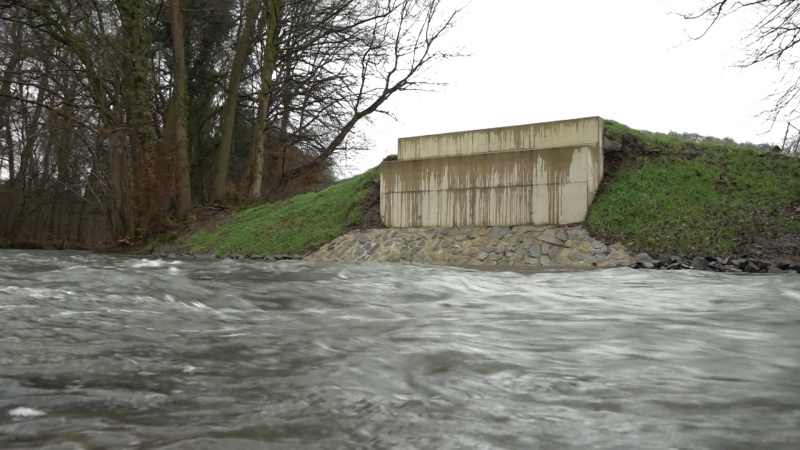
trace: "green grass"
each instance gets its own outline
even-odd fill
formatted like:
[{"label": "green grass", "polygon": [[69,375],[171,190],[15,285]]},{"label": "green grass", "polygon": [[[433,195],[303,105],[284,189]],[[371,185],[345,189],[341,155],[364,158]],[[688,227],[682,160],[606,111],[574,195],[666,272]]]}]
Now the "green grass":
[{"label": "green grass", "polygon": [[[655,256],[665,252],[685,257],[712,255],[716,256],[741,254],[760,241],[774,239],[783,234],[800,233],[800,226],[795,209],[800,206],[800,161],[779,154],[761,152],[733,143],[688,140],[681,137],[635,130],[613,121],[606,121],[605,136],[613,141],[624,145],[622,154],[633,149],[633,156],[623,159],[617,170],[605,179],[598,195],[587,216],[587,224],[594,235],[606,241],[621,242],[634,252],[645,251]],[[361,206],[368,192],[362,189],[365,182],[379,177],[377,168],[351,179],[343,181],[320,192],[298,196],[286,201],[256,206],[236,213],[219,223],[201,230],[186,239],[185,243],[197,252],[272,254],[307,253],[360,224]]]},{"label": "green grass", "polygon": [[375,168],[351,179],[340,182],[320,192],[300,195],[284,201],[260,205],[235,213],[229,218],[211,227],[201,230],[187,238],[186,242],[195,252],[208,252],[241,254],[245,253],[270,255],[278,253],[286,254],[305,253],[326,243],[359,224],[361,217],[361,204],[369,193],[362,189],[365,182],[379,177],[379,170]]},{"label": "green grass", "polygon": [[638,156],[624,161],[618,171],[606,180],[588,214],[587,223],[594,233],[605,240],[620,241],[634,251],[646,251],[652,254],[669,253],[685,256],[700,255],[739,255],[746,245],[760,239],[771,239],[783,233],[798,233],[800,224],[791,216],[800,199],[800,162],[782,155],[762,152],[730,143],[697,142],[679,137],[634,130],[612,121],[607,121],[605,135],[614,142],[637,146],[642,150]]}]

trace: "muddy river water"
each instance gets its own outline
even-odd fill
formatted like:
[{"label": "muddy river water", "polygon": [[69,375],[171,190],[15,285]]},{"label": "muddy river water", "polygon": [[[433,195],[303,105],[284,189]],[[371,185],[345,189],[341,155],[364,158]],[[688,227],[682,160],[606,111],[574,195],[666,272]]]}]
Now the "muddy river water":
[{"label": "muddy river water", "polygon": [[327,264],[296,261],[273,263],[226,260],[165,260],[76,252],[0,251],[0,449],[800,449],[800,277],[627,270],[512,272],[384,264]]}]

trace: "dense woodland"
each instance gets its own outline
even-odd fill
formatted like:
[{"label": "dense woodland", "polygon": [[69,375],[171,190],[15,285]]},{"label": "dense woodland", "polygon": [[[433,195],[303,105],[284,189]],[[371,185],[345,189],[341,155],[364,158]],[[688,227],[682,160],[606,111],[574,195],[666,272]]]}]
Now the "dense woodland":
[{"label": "dense woodland", "polygon": [[343,155],[366,148],[363,124],[377,114],[385,114],[384,103],[399,92],[430,87],[426,70],[438,61],[456,55],[441,48],[441,39],[453,25],[457,11],[443,9],[439,0],[0,0],[0,245],[54,245],[64,247],[112,242],[138,242],[190,218],[197,207],[269,200],[312,189],[331,180],[334,168]]}]

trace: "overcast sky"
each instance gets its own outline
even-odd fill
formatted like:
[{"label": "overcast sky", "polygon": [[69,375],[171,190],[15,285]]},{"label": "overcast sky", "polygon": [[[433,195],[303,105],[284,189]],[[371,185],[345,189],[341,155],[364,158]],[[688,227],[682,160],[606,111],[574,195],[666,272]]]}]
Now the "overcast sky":
[{"label": "overcast sky", "polygon": [[[688,39],[703,32],[704,22],[686,21],[674,11],[692,11],[703,3],[696,0],[472,0],[444,45],[459,46],[470,56],[438,65],[430,74],[431,79],[449,84],[435,93],[400,93],[387,104],[398,120],[380,119],[368,131],[374,142],[374,149],[349,160],[347,174],[352,175],[378,165],[386,155],[396,153],[397,139],[402,137],[593,116],[616,120],[634,128],[665,132],[690,132],[743,141],[781,143],[786,124],[780,124],[773,131],[758,114],[771,104],[764,102],[779,74],[772,68],[739,69],[734,67],[744,54],[739,41],[751,18],[741,17],[721,22],[699,42]],[[445,0],[455,6],[460,0]]]}]

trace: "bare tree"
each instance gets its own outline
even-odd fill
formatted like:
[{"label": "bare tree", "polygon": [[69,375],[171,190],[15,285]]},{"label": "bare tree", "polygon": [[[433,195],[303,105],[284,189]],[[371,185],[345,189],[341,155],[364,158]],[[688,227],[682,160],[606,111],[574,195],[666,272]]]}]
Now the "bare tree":
[{"label": "bare tree", "polygon": [[360,127],[396,93],[431,86],[424,71],[434,63],[454,55],[441,49],[441,38],[453,25],[456,11],[444,12],[438,0],[0,0],[0,229],[3,242],[36,242],[65,246],[88,241],[115,241],[128,244],[172,227],[190,214],[194,201],[224,201],[230,185],[235,198],[256,203],[267,193],[274,198],[314,186],[333,171],[339,156],[367,146]]},{"label": "bare tree", "polygon": [[170,22],[172,34],[174,66],[174,102],[173,117],[169,119],[174,122],[174,139],[173,144],[175,148],[178,201],[177,213],[181,220],[187,216],[191,209],[191,191],[187,147],[188,147],[186,125],[186,67],[182,20],[180,8],[180,0],[170,0]]},{"label": "bare tree", "polygon": [[263,172],[264,140],[267,122],[267,116],[270,109],[270,100],[272,96],[273,77],[277,61],[278,42],[277,40],[279,23],[283,9],[283,0],[264,0],[265,12],[267,19],[267,34],[263,52],[263,60],[261,64],[261,85],[258,95],[258,104],[257,115],[253,130],[254,135],[251,153],[251,163],[249,181],[248,202],[253,203],[260,200]]},{"label": "bare tree", "polygon": [[325,53],[313,55],[327,62],[320,65],[322,75],[336,74],[338,92],[319,105],[326,105],[309,114],[304,111],[306,117],[318,123],[323,118],[332,119],[336,133],[321,135],[329,138],[314,142],[317,152],[311,161],[282,174],[277,185],[282,186],[305,172],[317,170],[346,145],[347,140],[360,121],[375,113],[386,114],[381,108],[384,103],[399,92],[429,88],[433,83],[425,77],[425,71],[435,63],[459,55],[440,47],[442,38],[454,25],[460,10],[443,11],[441,0],[400,0],[381,3],[371,3],[372,10],[367,9],[361,16],[348,16],[350,23],[338,26],[347,33],[331,33],[332,39],[319,39],[329,45],[344,45],[348,50],[340,49],[340,58],[326,58]]},{"label": "bare tree", "polygon": [[214,179],[211,192],[211,202],[224,201],[227,186],[229,163],[234,130],[234,125],[239,97],[239,93],[242,75],[260,6],[261,0],[247,0],[247,4],[244,21],[237,43],[229,78],[227,92],[221,125],[220,147],[215,162]]},{"label": "bare tree", "polygon": [[800,60],[800,1],[794,0],[708,0],[702,8],[692,13],[681,14],[685,19],[707,21],[701,33],[691,39],[701,39],[711,31],[717,23],[726,18],[739,14],[751,14],[756,20],[740,39],[747,52],[746,56],[738,62],[740,67],[771,65],[782,74],[774,93],[769,96],[773,104],[771,108],[763,113],[772,124],[781,119],[795,120],[800,112],[800,74],[797,70]]}]

